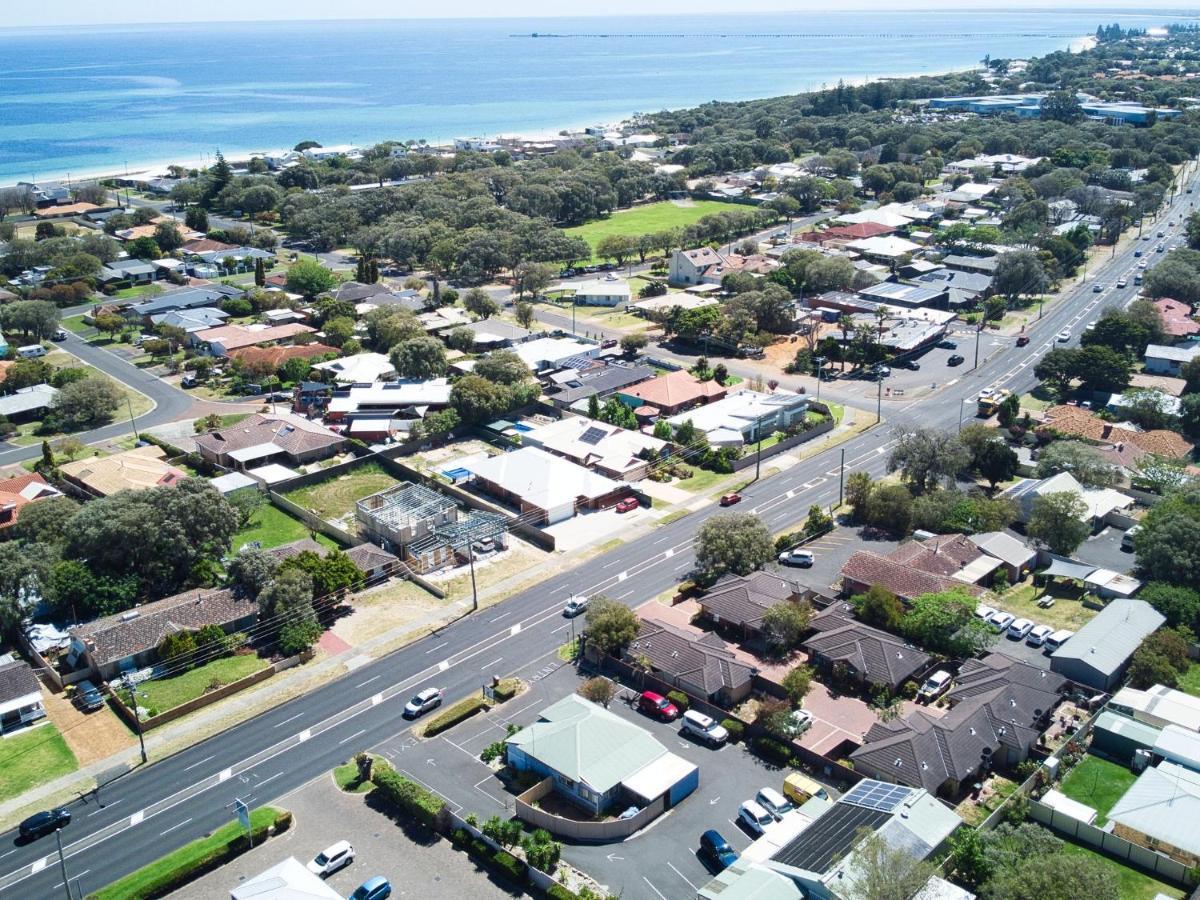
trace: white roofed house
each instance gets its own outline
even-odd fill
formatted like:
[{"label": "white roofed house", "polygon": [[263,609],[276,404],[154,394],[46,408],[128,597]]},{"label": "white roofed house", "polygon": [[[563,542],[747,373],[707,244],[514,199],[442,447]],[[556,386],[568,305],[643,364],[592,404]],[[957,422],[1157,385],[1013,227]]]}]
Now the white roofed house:
[{"label": "white roofed house", "polygon": [[1082,684],[1104,691],[1111,690],[1120,680],[1131,657],[1142,641],[1165,622],[1165,617],[1146,602],[1135,599],[1115,599],[1076,632],[1072,638],[1052,653],[1050,665],[1051,670]]},{"label": "white roofed house", "polygon": [[788,428],[805,419],[810,399],[805,395],[786,392],[765,393],[747,390],[670,417],[667,421],[674,430],[689,421],[698,429],[705,433],[711,445],[738,447],[758,440],[760,431],[766,436],[777,430]]},{"label": "white roofed house", "polygon": [[631,289],[629,283],[623,279],[613,278],[604,278],[579,283],[575,285],[574,303],[582,305],[614,307],[623,304],[628,304],[631,298]]},{"label": "white roofed house", "polygon": [[1175,346],[1151,344],[1147,346],[1144,356],[1144,372],[1152,374],[1164,374],[1170,376],[1178,376],[1182,367],[1200,354],[1200,342]]},{"label": "white roofed house", "polygon": [[536,525],[551,525],[570,518],[580,509],[596,510],[611,506],[631,493],[627,483],[613,480],[532,446],[463,464],[471,473],[477,489],[515,507]]},{"label": "white roofed house", "polygon": [[667,442],[648,435],[603,422],[581,417],[568,416],[521,434],[522,444],[541,448],[613,479],[625,481],[635,481],[644,478],[648,473],[651,460],[657,459]]},{"label": "white roofed house", "polygon": [[1072,493],[1084,501],[1085,509],[1080,518],[1094,529],[1101,527],[1110,514],[1133,506],[1133,499],[1111,488],[1093,489],[1085,488],[1069,472],[1062,472],[1045,479],[1022,479],[1004,491],[999,495],[1016,502],[1019,522],[1027,522],[1032,512],[1036,498],[1056,493]]},{"label": "white roofed house", "polygon": [[446,378],[438,378],[425,381],[406,380],[353,385],[338,388],[328,402],[325,413],[325,421],[346,429],[349,436],[369,441],[383,440],[398,433],[410,430],[411,423],[422,419],[429,413],[446,408],[450,404],[451,386]]}]

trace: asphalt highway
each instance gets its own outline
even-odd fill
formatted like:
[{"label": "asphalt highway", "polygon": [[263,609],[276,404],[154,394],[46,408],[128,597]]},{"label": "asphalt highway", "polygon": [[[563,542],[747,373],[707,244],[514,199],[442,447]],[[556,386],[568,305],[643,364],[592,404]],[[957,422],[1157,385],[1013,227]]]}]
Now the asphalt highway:
[{"label": "asphalt highway", "polygon": [[[569,636],[570,623],[560,613],[569,595],[602,593],[633,606],[654,596],[685,576],[693,564],[692,537],[706,517],[722,511],[714,505],[654,530],[646,537],[623,545],[378,660],[367,662],[324,686],[179,753],[122,777],[101,789],[101,807],[92,796],[71,804],[73,822],[62,832],[69,877],[86,894],[233,819],[234,798],[256,806],[272,802],[363,749],[375,747],[409,728],[400,713],[406,698],[427,685],[445,688],[449,703],[477,690],[493,675],[505,675],[553,653]],[[1098,317],[1102,306],[1128,304],[1136,289],[1117,290],[1114,283],[1138,269],[1130,246],[1100,266],[1087,282],[1053,305],[1028,330],[1032,343],[1017,349],[1012,339],[991,346],[976,371],[967,370],[920,400],[887,402],[882,425],[746,488],[737,511],[758,513],[773,531],[802,522],[810,505],[837,502],[841,453],[845,453],[845,470],[883,474],[895,427],[915,424],[952,429],[974,414],[974,398],[982,387],[997,385],[1023,392],[1034,387],[1033,366],[1066,327],[1074,343],[1086,323]],[[0,840],[0,896],[49,898],[65,891],[53,836],[21,846],[11,831]],[[110,355],[73,339],[72,351],[113,375]],[[1188,212],[1189,196],[1182,193],[1153,226],[1155,232]],[[424,761],[419,742],[412,747],[412,763],[399,765],[418,777]],[[157,399],[148,380],[133,384]],[[1144,252],[1158,243],[1137,242]],[[1165,240],[1178,237],[1177,224]],[[1104,287],[1094,294],[1094,278]]]}]

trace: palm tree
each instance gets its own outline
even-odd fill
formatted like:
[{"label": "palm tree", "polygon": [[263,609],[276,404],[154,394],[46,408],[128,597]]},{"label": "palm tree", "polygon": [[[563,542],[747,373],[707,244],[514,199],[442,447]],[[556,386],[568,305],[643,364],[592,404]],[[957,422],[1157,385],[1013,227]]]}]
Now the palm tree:
[{"label": "palm tree", "polygon": [[839,317],[838,324],[842,332],[841,371],[845,371],[847,353],[846,352],[849,337],[849,333],[854,327],[854,322],[851,316],[847,313],[843,312]]}]

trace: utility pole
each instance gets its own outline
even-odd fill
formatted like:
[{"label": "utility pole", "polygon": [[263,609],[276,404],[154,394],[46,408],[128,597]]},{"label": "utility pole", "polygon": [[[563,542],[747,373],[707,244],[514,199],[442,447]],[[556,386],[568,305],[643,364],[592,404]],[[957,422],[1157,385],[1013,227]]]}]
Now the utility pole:
[{"label": "utility pole", "polygon": [[762,433],[761,434],[762,418],[761,414],[756,421],[757,450],[756,461],[756,468],[755,481],[759,480],[761,471]]},{"label": "utility pole", "polygon": [[57,848],[64,888],[65,889],[68,900],[74,900],[72,893],[63,850],[61,838],[61,827],[55,829]]},{"label": "utility pole", "polygon": [[127,407],[130,415],[131,425],[135,435],[135,440],[140,441],[140,435],[137,428],[135,418],[133,412],[130,395],[126,394]]},{"label": "utility pole", "polygon": [[134,713],[138,736],[139,740],[140,752],[142,764],[146,764],[148,759],[144,741],[144,734],[140,719],[140,713],[138,707],[136,692],[132,679],[127,675],[123,681],[129,693],[130,704]]},{"label": "utility pole", "polygon": [[882,377],[880,377],[877,386],[877,418],[875,424],[879,424],[881,420],[882,390]]},{"label": "utility pole", "polygon": [[471,578],[472,594],[472,612],[478,611],[478,600],[476,579],[474,561],[473,533],[468,531],[468,536],[467,545]]},{"label": "utility pole", "polygon": [[838,507],[840,508],[843,503],[844,497],[844,480],[845,458],[845,450],[844,446],[841,450],[841,456],[839,474],[839,496]]},{"label": "utility pole", "polygon": [[983,320],[982,317],[976,329],[976,335],[974,361],[972,371],[978,368],[981,335],[983,328]]}]

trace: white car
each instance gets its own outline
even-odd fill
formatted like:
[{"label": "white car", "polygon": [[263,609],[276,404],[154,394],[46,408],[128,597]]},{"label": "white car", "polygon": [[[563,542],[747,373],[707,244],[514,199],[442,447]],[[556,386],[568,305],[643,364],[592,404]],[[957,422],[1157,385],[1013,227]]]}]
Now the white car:
[{"label": "white car", "polygon": [[798,736],[810,728],[814,721],[814,717],[812,713],[805,709],[799,709],[792,712],[790,717],[792,730],[794,735]]},{"label": "white car", "polygon": [[981,604],[976,607],[975,616],[986,621],[990,619],[997,611],[996,609],[985,604]]},{"label": "white car", "polygon": [[1147,267],[1147,263],[1144,259],[1138,263],[1138,268],[1142,270],[1146,269]]},{"label": "white car", "polygon": [[1032,621],[1025,618],[1018,618],[1009,625],[1007,632],[1007,636],[1011,639],[1020,640],[1026,637],[1035,624]]},{"label": "white car", "polygon": [[587,596],[577,595],[570,598],[564,607],[563,611],[563,615],[568,618],[573,618],[584,612],[587,608],[589,602]]},{"label": "white car", "polygon": [[994,613],[988,620],[989,625],[997,631],[1005,631],[1016,617],[1009,613],[1001,610]]},{"label": "white car", "polygon": [[307,864],[307,869],[314,874],[322,877],[326,877],[352,863],[355,857],[355,850],[349,842],[342,840],[328,847]]},{"label": "white car", "polygon": [[766,827],[774,822],[773,816],[758,803],[752,800],[741,803],[738,816],[739,821],[747,827],[753,834],[762,835]]},{"label": "white car", "polygon": [[405,705],[403,713],[405,718],[416,718],[424,713],[441,705],[443,698],[443,690],[435,688],[428,688],[419,692]]},{"label": "white car", "polygon": [[777,820],[781,820],[787,813],[793,810],[793,804],[774,789],[769,787],[764,787],[756,794],[755,801]]},{"label": "white car", "polygon": [[935,699],[948,689],[952,681],[952,674],[945,670],[938,670],[927,679],[918,690],[918,697],[928,700]]},{"label": "white car", "polygon": [[1038,647],[1042,646],[1047,638],[1053,633],[1053,629],[1049,626],[1043,625],[1037,625],[1032,628],[1028,634],[1026,639],[1026,643],[1031,646]]},{"label": "white car", "polygon": [[794,566],[804,568],[808,568],[812,566],[814,561],[814,555],[812,551],[800,549],[793,549],[779,554],[778,561],[781,565]]},{"label": "white car", "polygon": [[1064,328],[1057,334],[1056,338],[1058,342],[1068,342],[1071,338],[1071,332],[1069,328]]}]

